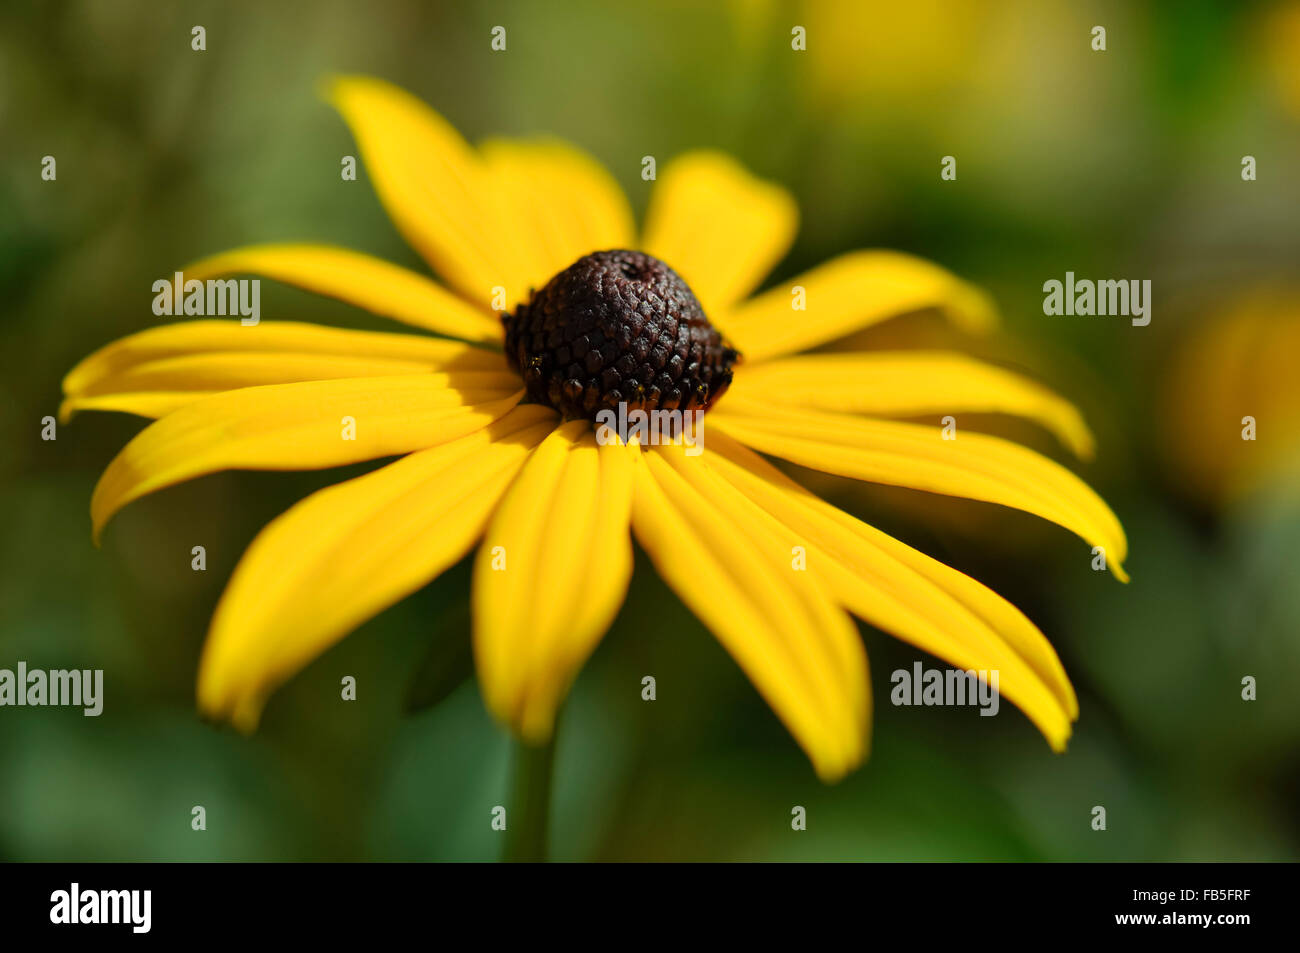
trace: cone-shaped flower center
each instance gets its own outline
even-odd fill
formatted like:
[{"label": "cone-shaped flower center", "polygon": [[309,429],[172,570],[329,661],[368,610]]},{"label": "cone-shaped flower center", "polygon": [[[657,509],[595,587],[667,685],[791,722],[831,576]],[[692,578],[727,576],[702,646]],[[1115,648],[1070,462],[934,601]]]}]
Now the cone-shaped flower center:
[{"label": "cone-shaped flower center", "polygon": [[626,410],[706,410],[729,386],[738,352],[726,345],[686,283],[662,261],[638,251],[616,250],[589,254],[553,277],[530,301],[504,317],[506,360],[523,377],[530,399],[556,408],[567,418],[595,419],[596,413],[626,405]]}]

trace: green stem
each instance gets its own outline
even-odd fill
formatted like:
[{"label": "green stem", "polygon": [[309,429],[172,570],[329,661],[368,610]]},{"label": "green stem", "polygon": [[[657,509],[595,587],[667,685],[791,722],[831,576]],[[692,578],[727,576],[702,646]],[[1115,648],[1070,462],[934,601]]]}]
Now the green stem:
[{"label": "green stem", "polygon": [[536,747],[516,740],[514,747],[512,790],[512,802],[508,816],[504,860],[511,862],[544,862],[547,858],[547,839],[554,765],[555,737],[554,732],[549,742]]}]

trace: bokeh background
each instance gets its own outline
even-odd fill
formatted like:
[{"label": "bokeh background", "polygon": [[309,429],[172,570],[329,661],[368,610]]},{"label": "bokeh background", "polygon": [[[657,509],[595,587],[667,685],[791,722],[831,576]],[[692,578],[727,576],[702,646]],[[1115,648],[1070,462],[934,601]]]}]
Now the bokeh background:
[{"label": "bokeh background", "polygon": [[[365,181],[341,182],[339,157],[356,152],[342,121],[317,97],[318,78],[338,70],[374,73],[414,90],[474,140],[492,135],[557,134],[593,152],[645,209],[640,160],[699,146],[721,147],[797,195],[802,234],[773,281],[854,247],[893,247],[926,256],[991,289],[1005,318],[991,339],[960,340],[929,315],[879,326],[854,346],[955,346],[1039,377],[1082,407],[1100,438],[1097,461],[1077,467],[1118,512],[1131,537],[1130,585],[1091,570],[1089,548],[1062,530],[1010,511],[797,474],[844,506],[992,586],[1025,610],[1057,645],[1082,701],[1069,753],[1057,757],[1014,707],[983,719],[973,709],[891,708],[888,674],[922,656],[865,626],[877,700],[871,761],[843,783],[826,788],[729,657],[653,575],[643,554],[625,609],[580,678],[561,720],[551,853],[558,859],[1295,860],[1300,853],[1300,373],[1300,161],[1300,3],[830,2],[310,3],[7,0],[0,9],[0,666],[104,668],[106,712],[95,720],[74,709],[0,709],[0,858],[9,860],[496,859],[503,843],[489,825],[491,807],[507,803],[510,744],[485,714],[468,665],[467,567],[462,566],[358,630],[276,694],[254,738],[203,723],[193,711],[193,679],[208,618],[232,567],[260,525],[340,473],[214,475],[149,497],[117,516],[100,551],[90,545],[88,500],[99,471],[144,422],[122,415],[82,415],[44,443],[39,421],[57,410],[60,376],[93,348],[153,324],[151,281],[202,255],[253,241],[331,241],[417,267]],[[1119,318],[1043,316],[1041,283],[1071,270],[1081,277],[1151,279],[1154,320],[1144,329]],[[382,319],[266,281],[262,316],[384,329]],[[1065,459],[1046,435],[993,418],[980,423]],[[339,701],[339,679],[358,678],[358,701]],[[190,548],[207,546],[208,571],[190,571]],[[791,806],[808,808],[808,831],[790,831]],[[1240,440],[1241,416],[1257,417],[1258,441]],[[490,51],[492,26],[507,27],[508,51]],[[658,701],[640,701],[644,674],[658,678]],[[207,832],[190,830],[191,806],[207,808]],[[939,180],[943,155],[957,157],[957,181]],[[1107,807],[1108,831],[1090,829],[1092,806]],[[1258,181],[1241,180],[1242,156],[1256,156]],[[807,27],[807,51],[790,50],[794,24]],[[1258,678],[1258,701],[1241,700],[1243,676]],[[190,50],[193,25],[207,28],[207,51]],[[1092,26],[1107,28],[1107,51],[1090,49]],[[45,154],[58,159],[56,182],[39,177]]]}]

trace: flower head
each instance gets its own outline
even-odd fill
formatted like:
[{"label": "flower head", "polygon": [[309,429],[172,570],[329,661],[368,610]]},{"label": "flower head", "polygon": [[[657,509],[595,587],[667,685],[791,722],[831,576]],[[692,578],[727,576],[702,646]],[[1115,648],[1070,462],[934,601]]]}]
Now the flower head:
[{"label": "flower head", "polygon": [[601,410],[616,410],[621,404],[633,410],[705,410],[729,387],[737,351],[725,345],[686,283],[662,261],[640,252],[613,250],[588,254],[557,275],[505,320],[505,355],[512,368],[521,374],[531,399],[559,409],[567,418],[594,418]]},{"label": "flower head", "polygon": [[[1004,412],[1037,420],[1084,454],[1092,440],[1074,408],[1039,385],[953,353],[832,353],[793,355],[897,314],[936,307],[969,329],[988,328],[994,317],[986,296],[939,267],[902,254],[872,251],[844,255],[782,286],[748,297],[789,247],[798,219],[792,198],[717,152],[687,153],[663,169],[639,238],[625,198],[608,174],[580,151],[556,142],[493,141],[473,149],[439,116],[405,92],[373,78],[338,78],[328,92],[355,135],[376,191],[397,227],[444,283],[354,251],[309,244],[253,246],[213,256],[184,270],[191,280],[248,272],[304,287],[440,335],[367,333],[293,323],[198,320],[154,328],[107,345],[66,376],[64,415],[83,409],[119,410],[155,419],[110,463],[91,499],[95,534],[125,504],[166,486],[223,469],[307,470],[394,456],[401,459],[309,496],[264,528],[239,563],[215,612],[197,680],[199,707],[251,731],[270,692],[360,623],[430,581],[478,544],[472,592],[475,659],[487,707],[525,740],[546,739],[564,694],[618,611],[631,576],[633,533],[663,578],[726,647],[827,780],[842,776],[866,756],[870,703],[867,663],[854,615],[965,669],[999,671],[999,687],[1060,750],[1078,713],[1074,692],[1052,647],[1029,619],[984,586],[806,492],[760,453],[846,477],[997,503],[1037,514],[1106,549],[1110,568],[1123,579],[1124,532],[1104,502],[1066,468],[1015,444],[976,432],[943,441],[939,428],[891,419],[940,412]],[[597,438],[594,413],[617,406],[708,411],[709,452],[694,456],[682,440],[652,446]]]}]

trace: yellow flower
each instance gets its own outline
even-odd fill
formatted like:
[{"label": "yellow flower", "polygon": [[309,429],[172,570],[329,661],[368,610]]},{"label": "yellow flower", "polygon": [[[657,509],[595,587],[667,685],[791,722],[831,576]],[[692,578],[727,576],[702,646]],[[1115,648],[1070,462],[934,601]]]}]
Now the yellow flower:
[{"label": "yellow flower", "polygon": [[1300,352],[1300,317],[1295,288],[1283,282],[1254,286],[1213,311],[1167,349],[1168,359],[1160,391],[1158,445],[1179,492],[1216,510],[1232,508],[1258,492],[1271,492],[1294,497],[1300,489],[1300,390],[1294,370],[1295,355]]},{"label": "yellow flower", "polygon": [[[970,431],[943,441],[940,427],[885,419],[931,413],[1002,412],[1037,420],[1085,454],[1092,438],[1071,405],[1027,380],[951,353],[794,354],[901,313],[935,307],[970,329],[987,328],[994,316],[984,295],[933,264],[885,250],[850,253],[755,297],[748,297],[791,244],[798,214],[790,196],[717,152],[688,153],[661,169],[639,242],[626,200],[610,176],[585,154],[558,142],[493,141],[472,149],[442,118],[404,91],[371,78],[339,78],[328,95],[352,129],[380,199],[403,235],[447,284],[353,251],[314,245],[260,245],[216,255],[185,270],[188,279],[249,272],[297,285],[451,338],[359,332],[293,323],[200,320],[158,327],[107,345],[66,376],[64,410],[117,410],[157,419],[128,444],[103,474],[90,504],[95,534],[126,503],[166,486],[223,469],[310,470],[402,454],[396,462],[307,497],[265,528],[243,556],[215,612],[197,680],[200,709],[251,731],[270,692],[360,623],[424,585],[480,543],[473,579],[474,650],[483,695],[493,714],[528,742],[548,739],[560,701],[623,601],[633,564],[633,533],[665,580],[732,654],[826,780],[838,778],[865,758],[870,705],[867,663],[853,614],[963,669],[998,670],[1001,689],[1060,751],[1078,714],[1075,694],[1050,643],[1018,610],[982,585],[820,500],[770,465],[759,452],[850,478],[999,503],[1040,515],[1103,547],[1119,578],[1127,541],[1106,504],[1066,468],[1012,443]],[[501,352],[503,321],[490,308],[516,308],[567,266],[598,250],[637,248],[668,264],[687,282],[711,321],[743,355],[730,389],[709,411],[707,452],[693,457],[681,443],[643,447],[598,442],[589,419],[570,420],[533,400]],[[801,287],[806,309],[792,311],[792,287]]]}]

